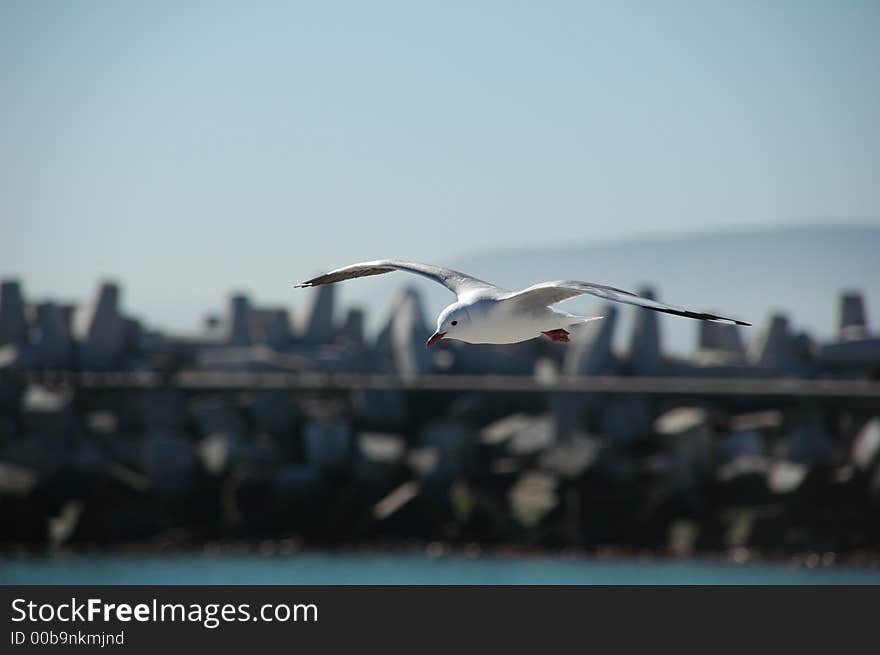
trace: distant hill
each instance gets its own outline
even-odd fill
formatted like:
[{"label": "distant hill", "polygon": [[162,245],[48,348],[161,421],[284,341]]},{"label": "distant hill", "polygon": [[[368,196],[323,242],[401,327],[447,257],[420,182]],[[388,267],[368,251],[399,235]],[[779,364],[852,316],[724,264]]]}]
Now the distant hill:
[{"label": "distant hill", "polygon": [[[636,292],[649,283],[664,301],[699,310],[717,311],[754,323],[754,328],[742,328],[746,342],[763,330],[772,312],[787,313],[795,330],[805,330],[820,341],[832,338],[837,332],[839,294],[846,289],[862,290],[873,330],[880,332],[880,225],[802,225],[712,233],[637,239],[617,242],[568,244],[558,246],[479,251],[438,263],[460,269],[514,290],[537,281],[570,278],[609,284]],[[353,288],[340,289],[343,302],[356,301],[367,304],[372,327],[383,319],[382,313],[389,303],[389,296],[405,285],[415,286],[423,292],[426,313],[433,313],[452,301],[450,294],[441,288],[412,276],[397,275],[360,282],[356,295]],[[664,315],[661,319],[664,346],[669,352],[690,353],[696,340],[696,322]],[[590,299],[575,299],[563,305],[568,311],[594,313],[602,301]],[[622,305],[625,319],[617,345],[624,346],[633,310]]]}]

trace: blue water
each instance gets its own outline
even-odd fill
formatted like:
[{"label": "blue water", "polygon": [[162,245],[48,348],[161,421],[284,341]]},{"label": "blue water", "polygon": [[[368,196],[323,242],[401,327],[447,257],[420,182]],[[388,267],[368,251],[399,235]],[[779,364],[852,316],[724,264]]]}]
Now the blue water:
[{"label": "blue water", "polygon": [[285,556],[237,555],[66,555],[47,558],[28,557],[0,559],[0,584],[292,584],[315,585],[340,584],[614,584],[880,584],[880,570],[839,567],[812,568],[783,564],[734,564],[704,561],[612,560],[551,557],[431,557],[409,554],[387,554],[379,555],[304,553]]}]

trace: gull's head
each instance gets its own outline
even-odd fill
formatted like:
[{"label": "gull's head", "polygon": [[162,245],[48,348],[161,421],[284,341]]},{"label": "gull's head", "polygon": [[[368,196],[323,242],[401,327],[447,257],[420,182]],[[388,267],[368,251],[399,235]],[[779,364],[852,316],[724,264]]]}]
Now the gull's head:
[{"label": "gull's head", "polygon": [[469,322],[469,316],[465,307],[460,306],[453,304],[442,311],[438,317],[437,322],[437,327],[434,333],[426,342],[426,348],[430,348],[444,338],[451,338],[455,339],[462,331]]}]

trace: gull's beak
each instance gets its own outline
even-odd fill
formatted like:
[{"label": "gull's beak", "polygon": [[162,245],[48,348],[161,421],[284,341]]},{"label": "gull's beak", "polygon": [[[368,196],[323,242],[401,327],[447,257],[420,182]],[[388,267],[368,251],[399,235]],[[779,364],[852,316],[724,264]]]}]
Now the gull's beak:
[{"label": "gull's beak", "polygon": [[436,332],[426,341],[425,348],[427,349],[433,346],[437,343],[443,338],[446,333],[444,332]]}]

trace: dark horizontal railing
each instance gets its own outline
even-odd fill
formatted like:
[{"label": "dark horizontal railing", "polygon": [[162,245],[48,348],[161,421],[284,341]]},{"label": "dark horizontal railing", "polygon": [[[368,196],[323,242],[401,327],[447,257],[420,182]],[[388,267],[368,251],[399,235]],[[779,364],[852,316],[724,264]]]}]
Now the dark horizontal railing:
[{"label": "dark horizontal railing", "polygon": [[29,371],[21,374],[23,381],[48,384],[66,384],[74,387],[98,390],[172,388],[188,390],[288,389],[293,390],[380,390],[394,389],[418,391],[553,392],[633,393],[667,395],[721,395],[874,398],[880,399],[880,382],[863,380],[776,378],[752,378],[577,376],[560,375],[546,377],[503,375],[420,375],[411,377],[385,374],[299,372],[240,372],[185,370],[169,375],[152,372],[81,372]]}]

